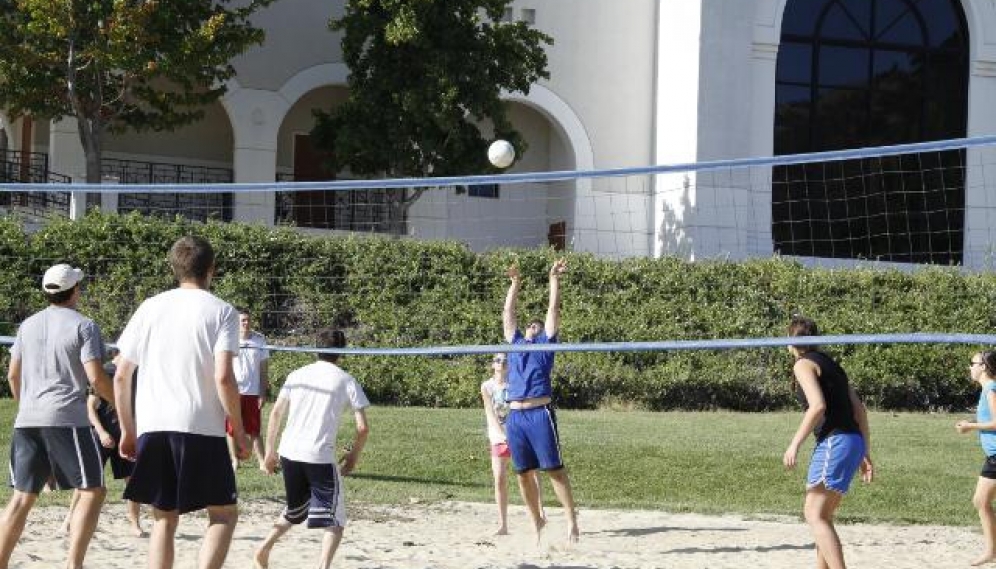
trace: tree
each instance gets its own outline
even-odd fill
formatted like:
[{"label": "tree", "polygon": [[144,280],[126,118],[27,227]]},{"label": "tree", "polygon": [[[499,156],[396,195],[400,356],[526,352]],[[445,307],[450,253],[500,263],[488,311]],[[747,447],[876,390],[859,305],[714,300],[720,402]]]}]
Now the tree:
[{"label": "tree", "polygon": [[[492,125],[495,137],[510,141],[520,157],[526,149],[525,141],[508,120],[506,104],[499,98],[502,91],[527,93],[535,81],[549,77],[545,48],[553,39],[523,22],[502,22],[509,0],[348,0],[343,17],[330,21],[330,29],[343,32],[342,46],[345,62],[350,71],[348,100],[330,112],[316,111],[315,146],[330,154],[329,168],[336,174],[348,168],[353,175],[370,176],[411,177],[456,175],[485,172],[491,168],[485,155],[488,141],[482,133],[482,125]],[[413,190],[389,192],[393,232],[403,232],[408,210],[427,188]]]},{"label": "tree", "polygon": [[76,117],[86,160],[87,183],[99,183],[103,134],[128,130],[171,130],[203,118],[203,106],[215,101],[225,93],[224,81],[235,75],[230,60],[264,39],[263,31],[250,25],[250,16],[274,0],[245,0],[230,8],[231,0],[0,0],[0,106],[13,116],[30,115],[56,119]]}]

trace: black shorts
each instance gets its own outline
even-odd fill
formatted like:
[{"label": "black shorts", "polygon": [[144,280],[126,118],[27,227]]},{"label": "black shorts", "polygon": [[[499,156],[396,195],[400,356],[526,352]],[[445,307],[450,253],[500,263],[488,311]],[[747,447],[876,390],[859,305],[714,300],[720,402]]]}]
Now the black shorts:
[{"label": "black shorts", "polygon": [[307,520],[308,528],[346,527],[346,515],[342,490],[342,482],[335,464],[329,463],[309,463],[294,461],[281,457],[281,468],[284,480],[286,495],[286,506],[282,516],[290,523],[299,524]]},{"label": "black shorts", "polygon": [[111,448],[107,448],[100,444],[100,449],[102,464],[105,468],[109,461],[112,473],[114,479],[122,479],[130,477],[134,467],[133,463],[121,457],[117,446]]},{"label": "black shorts", "polygon": [[21,492],[39,494],[51,477],[57,489],[88,489],[104,487],[103,469],[100,454],[100,445],[90,427],[28,427],[14,429],[11,440],[10,465],[11,486]]},{"label": "black shorts", "polygon": [[996,456],[987,456],[981,469],[980,476],[985,478],[992,479],[996,479]]},{"label": "black shorts", "polygon": [[132,474],[124,493],[124,499],[151,505],[162,511],[177,511],[181,514],[202,509],[206,507],[232,505],[237,503],[236,483],[225,438],[177,432],[152,432],[143,434],[138,440],[137,457]]}]

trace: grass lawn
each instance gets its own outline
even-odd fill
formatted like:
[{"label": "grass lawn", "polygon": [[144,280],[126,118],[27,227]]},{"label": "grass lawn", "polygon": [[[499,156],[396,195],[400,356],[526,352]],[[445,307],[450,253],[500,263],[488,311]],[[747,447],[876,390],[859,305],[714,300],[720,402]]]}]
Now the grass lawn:
[{"label": "grass lawn", "polygon": [[[558,416],[565,461],[569,467],[577,501],[581,508],[638,508],[677,512],[799,515],[810,444],[800,454],[802,465],[793,472],[785,472],[780,459],[802,413],[753,414],[714,412],[559,411]],[[970,500],[983,458],[975,436],[957,435],[952,424],[969,415],[872,413],[871,424],[877,481],[869,486],[856,481],[838,516],[843,520],[876,522],[972,525],[979,523]],[[375,407],[370,410],[371,436],[357,472],[347,481],[349,501],[404,504],[413,501],[463,500],[485,502],[493,500],[483,414],[481,410]],[[282,479],[265,475],[244,465],[238,472],[242,498],[282,498]],[[0,458],[6,464],[15,407],[10,399],[0,401]],[[69,493],[44,494],[41,504],[65,503]],[[557,504],[547,482],[543,499],[548,504]],[[112,482],[110,495],[113,500],[120,497],[121,484]],[[352,421],[346,421],[339,441],[347,442]],[[4,484],[0,496],[5,503],[10,489]]]}]

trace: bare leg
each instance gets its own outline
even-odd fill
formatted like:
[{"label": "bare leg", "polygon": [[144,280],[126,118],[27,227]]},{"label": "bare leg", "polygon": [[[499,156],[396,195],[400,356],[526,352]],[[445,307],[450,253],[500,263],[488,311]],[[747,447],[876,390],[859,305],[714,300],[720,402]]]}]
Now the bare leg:
[{"label": "bare leg", "polygon": [[540,505],[540,515],[544,522],[548,519],[543,505],[542,496],[542,483],[538,471],[532,471],[536,487],[537,495],[537,500]]},{"label": "bare leg", "polygon": [[494,485],[495,501],[498,508],[499,518],[499,526],[496,535],[507,535],[508,486],[507,467],[508,459],[506,458],[491,456],[491,462]]},{"label": "bare leg", "polygon": [[260,469],[264,469],[264,460],[265,454],[264,441],[262,437],[257,435],[251,437],[253,450],[257,460]]},{"label": "bare leg", "polygon": [[985,542],[983,554],[972,562],[973,567],[996,560],[996,514],[993,509],[992,503],[996,495],[996,480],[983,477],[979,477],[973,499],[973,504],[978,512]]},{"label": "bare leg", "polygon": [[78,492],[75,488],[71,496],[66,516],[60,529],[64,534],[68,534],[70,530],[72,517],[80,497]]},{"label": "bare leg", "polygon": [[804,516],[813,534],[817,552],[817,569],[845,569],[845,565],[842,546],[833,524],[833,517],[843,498],[841,494],[827,489],[821,485],[807,491],[804,507]]},{"label": "bare leg", "polygon": [[293,526],[281,515],[273,525],[271,530],[260,547],[255,551],[254,558],[255,569],[267,569],[269,556],[275,543]]},{"label": "bare leg", "polygon": [[326,529],[325,534],[323,538],[321,556],[319,565],[319,569],[330,569],[332,562],[334,556],[343,536],[344,528],[340,527],[331,527]]},{"label": "bare leg", "polygon": [[546,523],[541,514],[537,486],[534,479],[535,475],[535,471],[529,471],[518,474],[517,478],[521,496],[528,510],[533,523],[536,536],[537,544],[539,544],[543,527]]},{"label": "bare leg", "polygon": [[207,506],[208,520],[208,526],[205,532],[198,558],[198,569],[221,569],[225,561],[238,518],[238,508],[235,504],[224,506]]},{"label": "bare leg", "polygon": [[562,468],[548,472],[554,492],[561,504],[564,508],[568,518],[568,541],[575,544],[579,539],[579,530],[577,522],[577,512],[569,479],[566,468]]},{"label": "bare leg", "polygon": [[0,569],[8,569],[10,557],[24,529],[27,516],[39,495],[14,490],[6,507],[0,515]]},{"label": "bare leg", "polygon": [[239,466],[238,451],[236,448],[235,441],[231,435],[226,435],[226,439],[229,451],[229,454],[232,465],[233,471],[237,471]]},{"label": "bare leg", "polygon": [[101,508],[106,495],[106,487],[88,489],[77,489],[74,493],[78,496],[70,527],[68,558],[67,569],[82,569],[83,561],[97,524]]},{"label": "bare leg", "polygon": [[140,518],[140,504],[137,502],[126,500],[128,513],[127,513],[132,532],[135,537],[143,537],[146,535],[141,525]]},{"label": "bare leg", "polygon": [[153,507],[153,524],[150,537],[148,560],[148,569],[171,569],[174,561],[174,539],[179,520],[178,511],[174,510],[166,511]]}]

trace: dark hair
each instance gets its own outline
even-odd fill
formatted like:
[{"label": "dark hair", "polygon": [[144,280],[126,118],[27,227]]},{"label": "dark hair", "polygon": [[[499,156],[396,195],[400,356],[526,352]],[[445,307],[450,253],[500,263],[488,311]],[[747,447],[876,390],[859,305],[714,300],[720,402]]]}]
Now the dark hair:
[{"label": "dark hair", "polygon": [[989,350],[981,352],[981,355],[984,366],[984,371],[992,378],[996,378],[996,351]]},{"label": "dark hair", "polygon": [[172,246],[169,253],[169,261],[174,274],[178,281],[183,282],[195,281],[202,282],[206,280],[215,261],[215,255],[212,247],[206,239],[190,235],[179,238]]},{"label": "dark hair", "polygon": [[[790,337],[809,336],[819,336],[820,334],[817,325],[814,320],[800,315],[793,315],[788,326],[788,334]],[[806,346],[792,346],[801,351],[809,351],[816,350],[818,347],[814,345]]]},{"label": "dark hair", "polygon": [[79,282],[77,284],[67,290],[51,293],[46,292],[44,293],[49,303],[55,305],[60,305],[69,301],[73,294],[79,286]]},{"label": "dark hair", "polygon": [[[343,330],[328,328],[318,331],[316,339],[316,347],[321,348],[344,348],[346,345],[346,338]],[[338,361],[340,354],[317,353],[318,360],[334,363]]]},{"label": "dark hair", "polygon": [[531,326],[531,325],[535,324],[542,329],[545,325],[545,321],[538,319],[531,319],[527,324],[527,326]]}]

